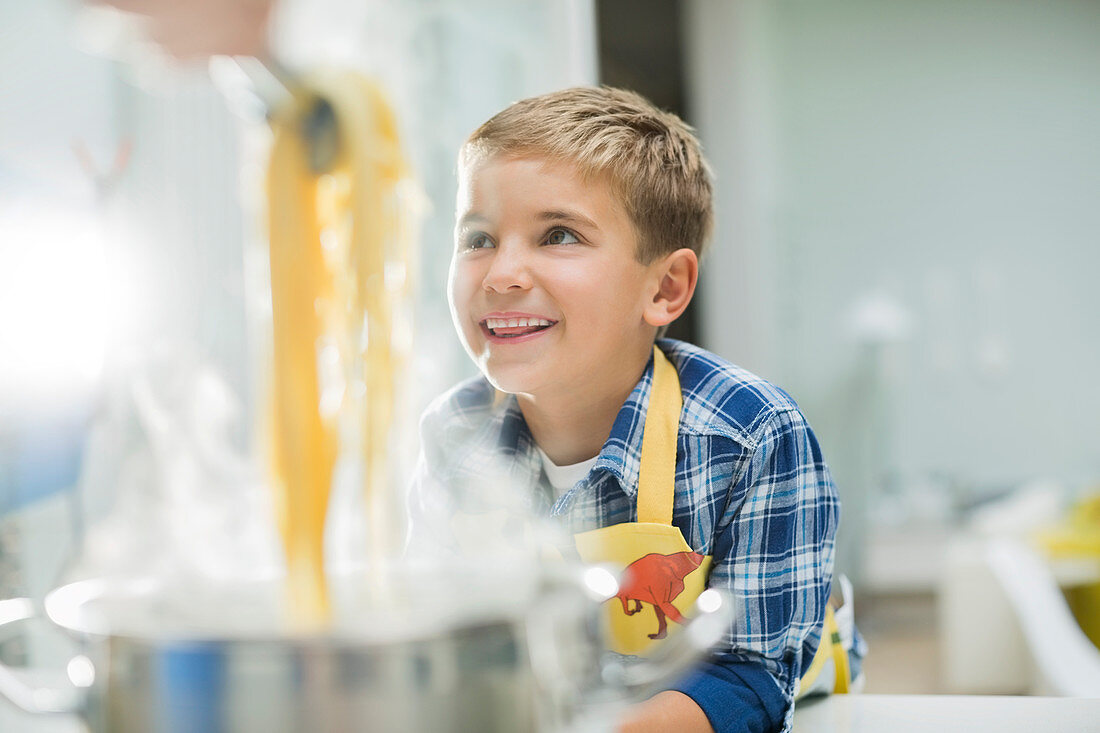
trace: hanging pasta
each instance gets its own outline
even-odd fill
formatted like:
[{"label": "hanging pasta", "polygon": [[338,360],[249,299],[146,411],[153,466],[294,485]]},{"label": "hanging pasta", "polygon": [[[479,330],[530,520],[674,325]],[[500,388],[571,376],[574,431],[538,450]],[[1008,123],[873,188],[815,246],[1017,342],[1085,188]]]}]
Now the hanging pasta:
[{"label": "hanging pasta", "polygon": [[[411,213],[409,170],[401,151],[395,116],[377,84],[351,72],[318,75],[305,81],[271,120],[273,136],[267,179],[267,206],[272,305],[273,344],[268,434],[277,511],[286,556],[289,600],[299,628],[321,628],[331,614],[324,568],[325,524],[336,459],[342,450],[357,450],[362,458],[368,541],[376,559],[389,545],[391,502],[388,457],[400,377],[410,356],[406,305],[410,297],[415,217]],[[334,124],[336,145],[332,155],[318,154],[317,124]],[[350,420],[359,428],[360,446],[341,446],[341,425]]]}]

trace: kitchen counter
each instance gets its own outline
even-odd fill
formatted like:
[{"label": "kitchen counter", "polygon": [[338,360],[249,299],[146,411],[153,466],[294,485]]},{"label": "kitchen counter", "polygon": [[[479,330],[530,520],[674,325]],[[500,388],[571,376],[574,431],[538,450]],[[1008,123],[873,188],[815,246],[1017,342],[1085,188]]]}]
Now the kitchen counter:
[{"label": "kitchen counter", "polygon": [[86,728],[72,716],[65,715],[45,716],[34,716],[17,709],[6,700],[0,699],[0,730],[4,733],[86,733]]},{"label": "kitchen counter", "polygon": [[[993,696],[848,695],[838,695],[800,702],[794,715],[794,733],[950,733],[957,731],[968,733],[1033,733],[1037,732],[1100,733],[1100,699]],[[0,731],[7,733],[83,733],[84,727],[69,717],[36,718],[17,711],[4,702],[0,702]]]},{"label": "kitchen counter", "polygon": [[798,703],[794,718],[794,733],[906,733],[915,732],[950,733],[957,731],[968,733],[991,731],[998,733],[1034,733],[1038,731],[1063,731],[1075,733],[1100,733],[1100,699],[1001,696],[923,695],[837,695]]}]

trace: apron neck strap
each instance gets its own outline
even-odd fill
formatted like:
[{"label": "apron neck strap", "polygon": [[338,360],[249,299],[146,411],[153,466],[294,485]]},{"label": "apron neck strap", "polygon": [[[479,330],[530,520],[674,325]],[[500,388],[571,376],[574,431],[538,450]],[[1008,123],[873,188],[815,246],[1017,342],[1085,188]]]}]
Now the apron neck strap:
[{"label": "apron neck strap", "polygon": [[677,439],[680,414],[683,402],[678,375],[674,367],[659,348],[654,345],[654,368],[652,384],[644,425],[637,504],[638,522],[672,525]]}]

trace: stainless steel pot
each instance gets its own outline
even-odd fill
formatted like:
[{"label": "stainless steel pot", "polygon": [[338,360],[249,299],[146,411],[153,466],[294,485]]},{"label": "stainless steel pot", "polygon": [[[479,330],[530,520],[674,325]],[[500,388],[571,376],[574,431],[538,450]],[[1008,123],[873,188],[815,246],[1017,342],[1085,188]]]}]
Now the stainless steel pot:
[{"label": "stainless steel pot", "polygon": [[[367,604],[357,624],[338,623],[334,631],[321,636],[275,633],[261,611],[252,625],[246,613],[260,596],[270,597],[274,584],[247,603],[237,603],[227,629],[209,632],[203,618],[215,596],[193,599],[187,614],[172,614],[184,592],[165,593],[164,585],[147,581],[130,582],[84,581],[59,588],[47,597],[44,608],[54,623],[83,640],[84,654],[68,662],[69,688],[31,690],[7,669],[0,668],[0,692],[31,713],[76,713],[95,733],[235,733],[301,731],[555,731],[601,729],[626,702],[679,673],[713,642],[725,621],[727,605],[712,595],[689,627],[662,650],[661,660],[631,664],[601,653],[595,601],[614,593],[614,579],[591,569],[564,583],[559,579],[514,593],[513,603],[485,603],[474,588],[441,614],[421,604],[427,597],[403,597],[383,613]],[[0,625],[31,616],[30,604],[18,599],[0,603]],[[470,588],[469,581],[450,575],[445,584]],[[444,597],[437,584],[430,594],[434,604]]]}]

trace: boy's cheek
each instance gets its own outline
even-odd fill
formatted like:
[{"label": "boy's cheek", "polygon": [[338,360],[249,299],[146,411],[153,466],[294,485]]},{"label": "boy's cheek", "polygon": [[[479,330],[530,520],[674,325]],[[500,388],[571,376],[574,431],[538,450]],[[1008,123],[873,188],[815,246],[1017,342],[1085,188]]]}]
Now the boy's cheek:
[{"label": "boy's cheek", "polygon": [[460,303],[464,294],[468,289],[466,282],[467,278],[463,274],[459,265],[452,264],[451,268],[448,275],[447,292],[447,296],[453,312]]},{"label": "boy's cheek", "polygon": [[452,311],[463,315],[467,314],[471,300],[477,291],[481,280],[477,272],[467,266],[459,265],[452,273],[449,283],[448,296],[452,307]]}]

